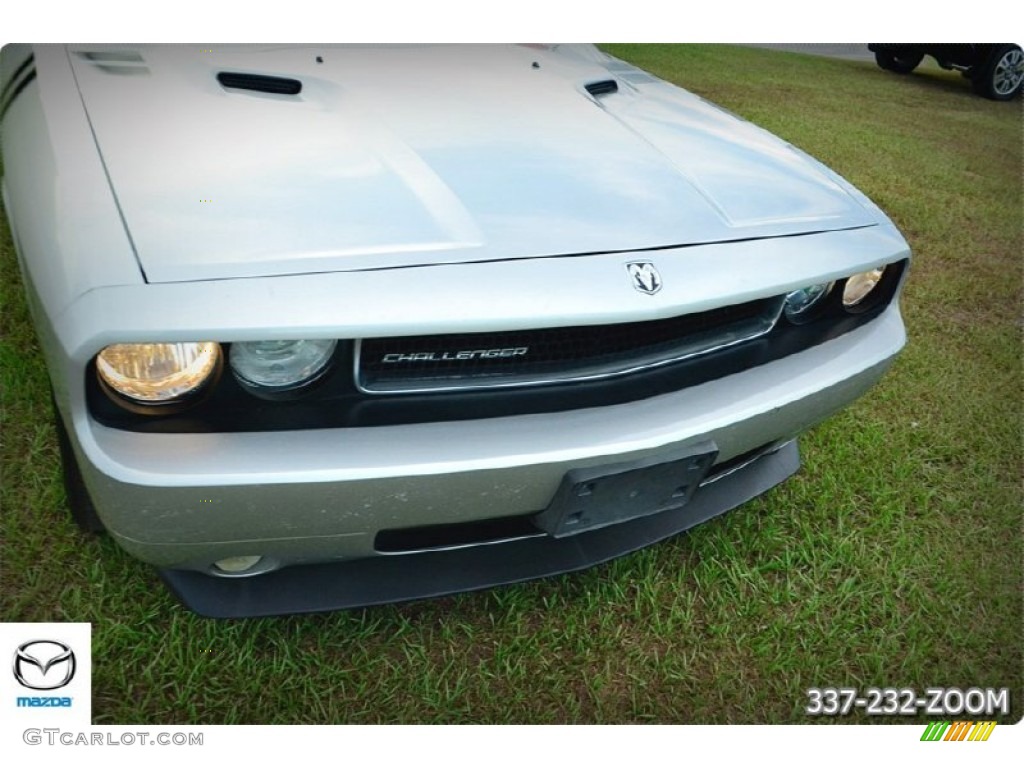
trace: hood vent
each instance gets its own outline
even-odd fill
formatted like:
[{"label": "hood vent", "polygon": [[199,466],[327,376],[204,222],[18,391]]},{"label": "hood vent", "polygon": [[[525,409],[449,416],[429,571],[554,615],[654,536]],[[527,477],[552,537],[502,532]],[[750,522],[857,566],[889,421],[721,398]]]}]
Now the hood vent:
[{"label": "hood vent", "polygon": [[138,52],[129,50],[114,50],[110,51],[78,51],[77,55],[88,62],[99,70],[107,74],[120,75],[149,75],[150,71],[144,59]]},{"label": "hood vent", "polygon": [[116,62],[129,63],[142,63],[144,60],[140,54],[134,51],[123,50],[125,51],[98,51],[80,52],[80,56],[90,61],[108,63]]},{"label": "hood vent", "polygon": [[302,91],[302,83],[296,79],[236,72],[218,72],[217,77],[218,82],[225,88],[230,88],[275,94],[296,95]]},{"label": "hood vent", "polygon": [[608,79],[589,83],[585,85],[585,88],[591,96],[598,97],[604,95],[615,93],[618,91],[618,83],[613,79]]}]

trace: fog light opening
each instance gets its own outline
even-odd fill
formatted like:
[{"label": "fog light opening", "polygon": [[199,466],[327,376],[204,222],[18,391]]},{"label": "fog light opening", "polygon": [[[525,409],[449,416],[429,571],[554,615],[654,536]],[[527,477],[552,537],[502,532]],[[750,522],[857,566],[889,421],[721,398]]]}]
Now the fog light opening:
[{"label": "fog light opening", "polygon": [[213,562],[212,567],[215,575],[228,576],[245,576],[265,572],[268,568],[259,568],[261,564],[268,565],[260,555],[249,555],[247,556],[232,556]]}]

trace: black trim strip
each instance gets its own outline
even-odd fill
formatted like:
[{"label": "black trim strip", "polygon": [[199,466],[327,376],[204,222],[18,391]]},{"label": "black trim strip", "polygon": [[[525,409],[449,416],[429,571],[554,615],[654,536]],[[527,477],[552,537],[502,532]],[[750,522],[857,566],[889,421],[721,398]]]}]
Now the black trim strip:
[{"label": "black trim strip", "polygon": [[0,100],[0,121],[2,121],[11,105],[17,97],[30,83],[36,79],[36,71],[33,67],[28,74],[13,91],[5,101]]},{"label": "black trim strip", "polygon": [[0,103],[5,101],[9,92],[22,73],[34,62],[34,54],[30,54],[24,62],[16,68],[10,79],[0,93]]}]

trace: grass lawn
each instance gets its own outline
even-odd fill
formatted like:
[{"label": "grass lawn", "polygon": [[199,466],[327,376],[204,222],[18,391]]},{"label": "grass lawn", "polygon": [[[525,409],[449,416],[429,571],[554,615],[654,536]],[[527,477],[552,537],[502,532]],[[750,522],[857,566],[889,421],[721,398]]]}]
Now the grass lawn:
[{"label": "grass lawn", "polygon": [[439,600],[319,616],[219,622],[198,618],[177,605],[152,572],[105,539],[81,537],[66,517],[46,377],[26,308],[6,221],[0,233],[2,424],[2,618],[11,621],[93,621],[93,712],[96,723],[656,722],[681,723],[801,722],[809,686],[1010,687],[1014,722],[1023,712],[1021,439],[1022,103],[992,103],[972,95],[961,77],[933,69],[905,78],[880,71],[873,64],[735,47],[615,45],[610,52],[672,80],[787,139],[844,175],[885,209],[909,240],[916,256],[902,304],[911,341],[895,367],[871,394],[803,439],[804,468],[795,478],[759,500],[673,540],[581,574]]}]

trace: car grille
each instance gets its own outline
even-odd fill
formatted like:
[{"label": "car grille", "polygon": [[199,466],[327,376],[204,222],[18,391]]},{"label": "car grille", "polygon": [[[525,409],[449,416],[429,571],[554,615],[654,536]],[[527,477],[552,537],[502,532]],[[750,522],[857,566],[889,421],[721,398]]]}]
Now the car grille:
[{"label": "car grille", "polygon": [[356,344],[356,382],[361,390],[371,393],[398,393],[538,385],[610,377],[668,364],[755,338],[771,330],[781,311],[782,297],[773,297],[660,320],[620,324],[534,329],[504,332],[452,334],[364,339]]}]

